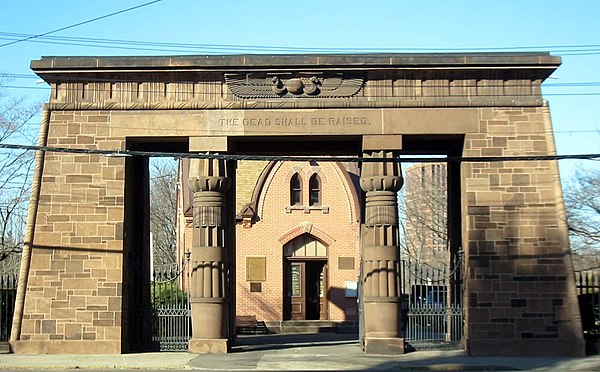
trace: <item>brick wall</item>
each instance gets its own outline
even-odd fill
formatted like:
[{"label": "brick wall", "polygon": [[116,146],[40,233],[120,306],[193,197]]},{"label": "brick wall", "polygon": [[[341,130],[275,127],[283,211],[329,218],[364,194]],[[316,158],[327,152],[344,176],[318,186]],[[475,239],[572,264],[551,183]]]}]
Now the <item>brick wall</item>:
[{"label": "brick wall", "polygon": [[[250,228],[237,227],[237,244],[236,248],[237,264],[236,307],[238,315],[255,315],[262,320],[283,320],[283,245],[291,238],[306,230],[310,230],[312,234],[321,240],[328,240],[329,286],[329,320],[355,320],[357,315],[355,298],[345,298],[343,288],[346,281],[356,281],[358,272],[359,232],[355,190],[348,182],[338,164],[324,162],[313,168],[308,162],[284,162],[276,165],[267,179],[258,204],[258,214],[261,219]],[[303,190],[303,200],[308,206],[308,180],[314,171],[318,171],[322,184],[322,208],[308,209],[290,209],[290,178],[297,171],[302,178]],[[267,279],[262,285],[262,292],[250,292],[250,282],[246,281],[246,269],[245,265],[247,256],[263,256],[267,258]],[[354,270],[338,270],[338,257],[353,257],[355,261]]]}]

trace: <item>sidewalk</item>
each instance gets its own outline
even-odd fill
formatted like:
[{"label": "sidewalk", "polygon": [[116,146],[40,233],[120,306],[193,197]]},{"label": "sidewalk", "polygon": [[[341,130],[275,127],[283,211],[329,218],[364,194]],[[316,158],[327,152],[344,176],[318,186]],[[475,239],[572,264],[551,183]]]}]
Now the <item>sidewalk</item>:
[{"label": "sidewalk", "polygon": [[26,355],[4,354],[0,355],[0,370],[13,369],[126,369],[229,370],[400,370],[463,370],[474,371],[478,370],[495,371],[527,370],[600,371],[600,356],[581,358],[543,357],[470,357],[460,350],[417,351],[398,356],[383,356],[365,355],[351,335],[329,334],[317,335],[278,335],[247,337],[240,338],[232,353],[223,355],[197,355],[184,352],[148,353],[113,355]]}]

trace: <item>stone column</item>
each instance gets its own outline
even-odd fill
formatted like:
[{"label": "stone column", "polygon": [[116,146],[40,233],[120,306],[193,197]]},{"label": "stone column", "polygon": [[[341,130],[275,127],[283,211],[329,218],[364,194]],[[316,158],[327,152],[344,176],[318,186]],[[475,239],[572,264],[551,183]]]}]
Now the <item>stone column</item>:
[{"label": "stone column", "polygon": [[[360,185],[366,196],[364,219],[361,231],[362,288],[365,341],[364,345],[366,353],[381,354],[404,354],[404,339],[400,337],[401,304],[400,299],[400,257],[398,243],[398,225],[397,194],[403,184],[399,163],[366,162],[362,165]],[[394,156],[393,151],[369,151],[364,153],[364,158],[377,158],[388,159]]]},{"label": "stone column", "polygon": [[191,291],[190,295],[192,326],[192,338],[189,344],[189,351],[193,353],[227,353],[228,349],[229,306],[230,302],[228,273],[230,266],[226,236],[226,225],[227,221],[224,201],[225,193],[230,188],[231,180],[228,176],[227,162],[223,160],[205,159],[195,159],[191,161],[189,180],[190,188],[194,191],[193,236],[191,259]]}]

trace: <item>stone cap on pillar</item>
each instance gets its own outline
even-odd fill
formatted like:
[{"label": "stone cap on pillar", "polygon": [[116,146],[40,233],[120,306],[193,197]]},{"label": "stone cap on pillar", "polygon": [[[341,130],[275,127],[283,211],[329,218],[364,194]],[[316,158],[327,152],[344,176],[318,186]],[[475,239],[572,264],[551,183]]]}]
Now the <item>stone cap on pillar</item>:
[{"label": "stone cap on pillar", "polygon": [[402,150],[402,135],[363,135],[362,142],[362,147],[363,151],[393,150]]}]

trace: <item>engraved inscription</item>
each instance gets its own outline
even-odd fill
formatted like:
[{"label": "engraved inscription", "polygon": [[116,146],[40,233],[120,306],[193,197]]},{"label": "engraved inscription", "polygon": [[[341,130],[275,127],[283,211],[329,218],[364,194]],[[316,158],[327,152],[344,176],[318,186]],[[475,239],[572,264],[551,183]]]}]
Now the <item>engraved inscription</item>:
[{"label": "engraved inscription", "polygon": [[303,117],[279,117],[247,118],[223,118],[219,119],[219,124],[221,127],[250,126],[277,126],[281,127],[292,126],[366,126],[371,125],[371,123],[366,116],[346,116],[334,117],[312,116],[307,116]]}]

